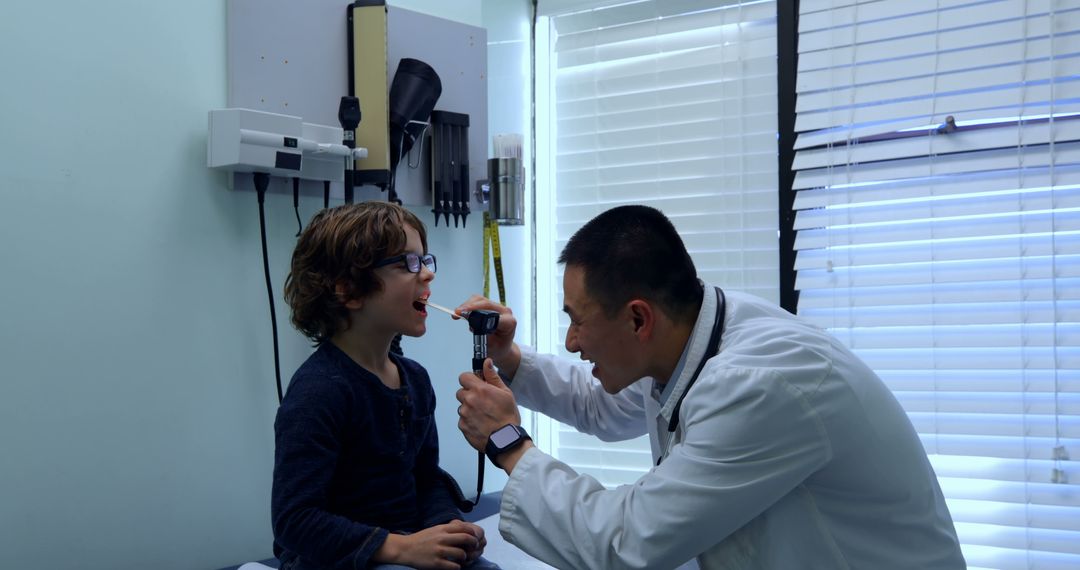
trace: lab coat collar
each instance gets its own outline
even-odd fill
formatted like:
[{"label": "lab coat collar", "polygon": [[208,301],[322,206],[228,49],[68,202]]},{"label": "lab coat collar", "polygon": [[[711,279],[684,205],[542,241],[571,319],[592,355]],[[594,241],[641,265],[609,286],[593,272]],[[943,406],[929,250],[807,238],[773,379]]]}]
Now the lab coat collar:
[{"label": "lab coat collar", "polygon": [[701,281],[704,291],[701,308],[687,347],[684,351],[686,359],[677,378],[672,379],[674,383],[659,412],[665,425],[670,422],[675,409],[683,394],[689,387],[691,379],[706,353],[716,316],[719,309],[716,296],[713,287]]}]

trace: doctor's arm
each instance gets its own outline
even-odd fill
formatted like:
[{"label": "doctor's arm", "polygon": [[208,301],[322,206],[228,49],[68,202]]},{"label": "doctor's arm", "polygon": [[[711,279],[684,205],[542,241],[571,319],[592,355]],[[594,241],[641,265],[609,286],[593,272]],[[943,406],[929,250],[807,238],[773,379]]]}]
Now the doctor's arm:
[{"label": "doctor's arm", "polygon": [[528,408],[545,414],[582,432],[595,436],[604,441],[622,441],[646,434],[645,394],[649,381],[639,381],[615,394],[609,394],[592,374],[590,364],[583,362],[575,362],[559,357],[537,353],[529,347],[520,347],[520,363],[511,388],[518,403]]},{"label": "doctor's arm", "polygon": [[[743,378],[742,386],[730,394],[694,388],[685,401],[681,418],[685,436],[662,461],[635,483],[607,490],[594,478],[574,472],[570,467],[534,449],[522,450],[515,459],[503,496],[500,529],[506,539],[538,559],[558,567],[645,568],[674,567],[709,549],[744,526],[808,478],[828,460],[830,449],[820,422],[802,395],[778,378]],[[774,389],[754,387],[774,383]]]},{"label": "doctor's arm", "polygon": [[532,348],[513,343],[516,320],[509,308],[480,296],[474,296],[458,307],[457,312],[480,309],[500,312],[500,320],[497,331],[488,337],[488,353],[502,377],[512,379],[511,388],[516,402],[532,410],[543,413],[584,433],[591,434],[605,441],[620,441],[644,435],[646,429],[643,392],[646,383],[640,382],[614,395],[605,392],[601,384],[592,377],[590,367],[584,362],[574,362],[555,356],[538,354]]}]

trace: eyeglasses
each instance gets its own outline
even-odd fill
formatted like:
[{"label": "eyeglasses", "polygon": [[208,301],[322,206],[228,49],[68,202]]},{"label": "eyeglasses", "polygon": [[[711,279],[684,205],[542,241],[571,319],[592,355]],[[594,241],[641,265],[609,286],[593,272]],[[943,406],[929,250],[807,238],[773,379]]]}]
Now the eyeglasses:
[{"label": "eyeglasses", "polygon": [[414,273],[420,273],[421,263],[429,269],[432,273],[436,273],[436,257],[431,253],[420,255],[413,253],[404,254],[388,258],[377,263],[372,267],[376,268],[394,264],[404,261],[405,265],[409,272]]}]

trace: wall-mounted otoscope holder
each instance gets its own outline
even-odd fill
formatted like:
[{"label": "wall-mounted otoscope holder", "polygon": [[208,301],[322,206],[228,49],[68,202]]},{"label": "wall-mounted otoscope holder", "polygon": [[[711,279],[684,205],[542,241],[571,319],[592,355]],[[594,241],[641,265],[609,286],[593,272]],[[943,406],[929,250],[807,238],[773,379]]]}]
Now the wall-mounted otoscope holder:
[{"label": "wall-mounted otoscope holder", "polygon": [[340,142],[343,138],[342,128],[306,123],[299,117],[246,109],[234,109],[210,110],[207,161],[209,167],[238,172],[259,172],[283,177],[336,182],[341,182],[345,175],[342,166],[345,160],[367,156],[367,148],[350,148]]}]

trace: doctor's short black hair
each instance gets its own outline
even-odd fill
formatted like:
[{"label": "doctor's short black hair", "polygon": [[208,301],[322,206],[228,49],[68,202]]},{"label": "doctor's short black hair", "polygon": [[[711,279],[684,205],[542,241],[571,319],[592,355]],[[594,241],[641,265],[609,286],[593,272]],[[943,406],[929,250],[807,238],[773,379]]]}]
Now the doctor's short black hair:
[{"label": "doctor's short black hair", "polygon": [[669,219],[657,209],[641,205],[628,205],[610,209],[596,216],[577,231],[566,244],[559,258],[559,263],[583,268],[587,294],[601,306],[608,317],[612,317],[629,301],[636,298],[646,299],[660,306],[676,321],[684,322],[696,320],[703,293],[693,262],[681,238]]}]

